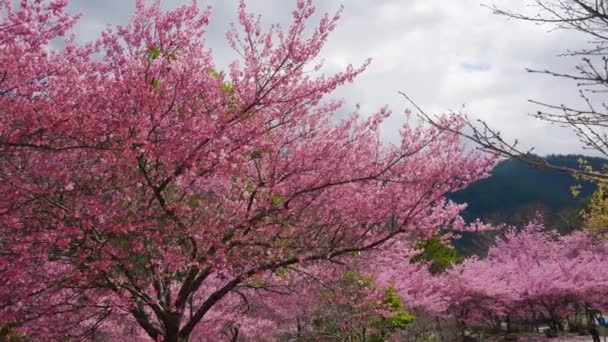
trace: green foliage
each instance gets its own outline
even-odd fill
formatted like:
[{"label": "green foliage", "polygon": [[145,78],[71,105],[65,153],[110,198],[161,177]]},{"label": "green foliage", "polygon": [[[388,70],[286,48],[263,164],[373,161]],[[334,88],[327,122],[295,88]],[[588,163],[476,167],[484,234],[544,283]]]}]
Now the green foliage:
[{"label": "green foliage", "polygon": [[283,203],[283,199],[282,197],[277,195],[273,197],[271,202],[273,206],[278,206],[282,204]]},{"label": "green foliage", "polygon": [[160,90],[161,84],[161,83],[160,79],[156,78],[153,78],[150,82],[150,84],[154,90]]},{"label": "green foliage", "polygon": [[408,311],[406,309],[402,300],[398,295],[394,287],[390,287],[384,292],[383,299],[383,303],[388,305],[390,314],[388,317],[379,317],[375,323],[376,332],[370,339],[370,341],[383,341],[398,331],[406,329],[411,324],[415,321],[416,317]]},{"label": "green foliage", "polygon": [[[234,94],[234,87],[233,83],[230,81],[226,81],[221,83],[220,87],[220,91],[227,94],[233,94],[230,98],[231,100],[235,101],[236,99],[236,94]],[[209,75],[215,79],[220,79],[223,75],[223,73],[213,69],[209,69],[210,70],[207,70],[208,75]]]},{"label": "green foliage", "polygon": [[369,287],[373,286],[373,277],[361,274],[361,273],[353,271],[347,271],[343,274],[340,286],[350,288],[355,288],[360,289]]},{"label": "green foliage", "polygon": [[605,233],[608,229],[608,184],[604,183],[599,183],[598,188],[590,197],[586,207],[580,212],[583,219],[583,228],[588,231],[595,233]]},{"label": "green foliage", "polygon": [[0,341],[7,342],[16,342],[25,341],[25,336],[22,334],[14,331],[14,326],[11,324],[2,324],[0,321]]},{"label": "green foliage", "polygon": [[[327,340],[331,336],[330,340],[367,341],[384,341],[398,331],[405,329],[415,320],[415,316],[406,309],[402,299],[398,296],[396,289],[391,287],[379,293],[380,290],[374,282],[373,278],[355,271],[347,271],[343,275],[334,291],[329,291],[325,294],[324,299],[317,307],[316,317],[313,321],[314,332],[313,336]],[[371,299],[367,296],[372,293],[381,294],[380,299]],[[347,303],[343,300],[347,298]]]},{"label": "green foliage", "polygon": [[160,56],[161,52],[159,48],[157,47],[152,47],[148,52],[147,58],[150,60],[154,60],[158,58]]},{"label": "green foliage", "polygon": [[395,311],[395,312],[404,310],[404,305],[402,300],[398,295],[395,288],[393,287],[389,287],[385,292],[383,296],[383,303],[388,304],[391,311]]},{"label": "green foliage", "polygon": [[464,257],[461,255],[453,248],[444,244],[439,237],[435,237],[425,241],[418,246],[422,251],[411,259],[411,263],[428,262],[429,264],[429,271],[434,274],[440,273],[463,261]]},{"label": "green foliage", "polygon": [[200,206],[202,201],[202,199],[200,196],[196,195],[189,195],[191,196],[186,195],[185,198],[185,200],[189,207],[196,208]]},{"label": "green foliage", "polygon": [[252,278],[246,282],[245,285],[251,288],[262,288],[267,285],[267,284],[266,280],[259,278]]},{"label": "green foliage", "polygon": [[208,72],[209,75],[214,78],[217,79],[219,78],[221,74],[217,71],[212,69],[209,69]]},{"label": "green foliage", "polygon": [[234,89],[234,88],[231,82],[227,81],[228,82],[225,82],[221,85],[220,90],[225,93],[232,93]]}]

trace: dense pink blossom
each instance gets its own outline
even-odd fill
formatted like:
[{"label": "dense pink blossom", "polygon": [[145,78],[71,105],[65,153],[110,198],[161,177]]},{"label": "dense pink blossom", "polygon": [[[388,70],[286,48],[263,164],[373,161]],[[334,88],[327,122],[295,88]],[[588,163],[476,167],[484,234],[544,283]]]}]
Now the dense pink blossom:
[{"label": "dense pink blossom", "polygon": [[[402,294],[414,293],[411,304],[419,306],[435,314],[454,316],[464,323],[487,322],[495,318],[526,321],[545,320],[556,322],[572,313],[580,305],[600,311],[605,311],[608,304],[604,295],[608,288],[608,272],[604,266],[608,261],[608,244],[604,238],[584,232],[577,232],[564,236],[546,230],[541,224],[532,223],[520,230],[512,228],[490,249],[487,257],[471,257],[444,274],[434,277],[424,273],[411,271],[411,265],[404,267],[403,272],[397,267],[387,274],[396,284],[402,284]],[[421,278],[421,286],[412,286],[411,281]]]},{"label": "dense pink blossom", "polygon": [[[315,268],[340,260],[348,263],[353,252],[373,252],[387,243],[404,243],[414,236],[433,236],[439,227],[461,228],[460,208],[443,197],[486,175],[496,160],[464,149],[458,135],[430,127],[402,126],[400,142],[391,146],[380,139],[379,126],[390,113],[386,108],[365,118],[357,112],[339,121],[334,115],[342,104],[325,96],[362,73],[367,63],[331,75],[323,74],[317,57],[342,13],[322,16],[315,28],[305,30],[315,10],[311,1],[298,1],[290,27],[272,26],[267,32],[242,2],[238,12],[239,26],[227,34],[228,43],[243,57],[220,71],[203,39],[210,14],[193,3],[165,13],[157,2],[136,1],[136,11],[129,26],[106,29],[97,40],[77,46],[71,30],[77,18],[65,14],[67,0],[23,0],[13,9],[11,0],[0,0],[0,239],[0,321],[13,324],[16,330],[41,340],[59,340],[72,335],[100,335],[110,339],[176,341],[196,335],[199,340],[217,340],[247,308],[248,300],[285,281],[275,275],[287,267]],[[441,123],[458,132],[464,125],[459,115],[446,115]],[[244,329],[267,329],[273,317],[262,317]],[[50,43],[63,36],[68,37],[60,50]],[[278,299],[267,305],[279,307],[284,304]]]}]

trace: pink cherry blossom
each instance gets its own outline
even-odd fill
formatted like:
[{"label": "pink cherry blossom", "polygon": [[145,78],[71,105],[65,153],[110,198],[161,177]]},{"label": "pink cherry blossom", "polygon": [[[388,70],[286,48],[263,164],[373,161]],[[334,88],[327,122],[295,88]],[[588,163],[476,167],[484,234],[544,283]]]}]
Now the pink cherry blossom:
[{"label": "pink cherry blossom", "polygon": [[[23,0],[14,8],[11,0],[0,0],[0,193],[0,321],[37,340],[63,340],[72,336],[99,336],[114,340],[183,341],[194,335],[200,340],[215,340],[246,311],[248,300],[285,281],[274,275],[288,267],[323,268],[337,261],[349,263],[354,252],[374,252],[385,245],[405,243],[415,236],[433,236],[441,226],[461,228],[460,207],[446,201],[444,196],[488,175],[496,158],[465,150],[458,135],[428,127],[402,126],[400,142],[391,146],[380,139],[379,126],[390,112],[384,109],[367,117],[356,113],[338,121],[335,115],[342,103],[327,97],[339,86],[352,82],[365,68],[369,60],[335,74],[324,74],[316,59],[342,13],[322,16],[317,26],[310,29],[314,8],[311,1],[297,2],[290,27],[273,26],[265,32],[261,23],[241,2],[238,27],[227,33],[228,43],[242,56],[226,70],[219,70],[203,40],[211,12],[192,3],[168,12],[161,11],[158,0],[151,4],[138,0],[130,25],[106,29],[97,40],[77,46],[71,30],[78,18],[65,13],[68,1]],[[457,131],[463,128],[462,117],[446,114],[441,123]],[[281,299],[258,297],[280,313]],[[63,49],[53,48],[49,42],[67,36]],[[267,329],[273,318],[257,319],[259,329]],[[332,272],[317,272],[319,280],[333,277]],[[242,328],[251,332],[255,324]]]},{"label": "pink cherry blossom", "polygon": [[[608,304],[604,295],[608,287],[608,274],[604,266],[608,261],[608,246],[604,238],[584,232],[578,232],[564,236],[548,231],[540,223],[532,223],[521,229],[511,228],[489,251],[487,257],[471,257],[442,275],[432,276],[422,270],[412,270],[412,265],[399,264],[382,270],[384,277],[398,285],[404,298],[410,298],[410,305],[420,307],[434,314],[452,316],[464,323],[486,323],[493,319],[531,321],[542,319],[555,323],[573,313],[577,305],[605,312]],[[411,283],[418,280],[418,284]]]}]

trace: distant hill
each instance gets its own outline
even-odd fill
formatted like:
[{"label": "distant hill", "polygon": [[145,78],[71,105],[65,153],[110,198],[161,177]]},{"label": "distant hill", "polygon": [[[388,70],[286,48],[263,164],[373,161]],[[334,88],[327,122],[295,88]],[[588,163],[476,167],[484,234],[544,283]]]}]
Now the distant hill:
[{"label": "distant hill", "polygon": [[[522,162],[514,160],[504,160],[492,172],[491,177],[474,183],[466,189],[453,194],[450,198],[457,203],[467,203],[468,207],[463,214],[464,220],[471,221],[478,217],[486,222],[519,225],[529,222],[537,212],[543,214],[546,224],[564,232],[578,229],[578,215],[585,199],[594,191],[595,187],[593,183],[578,180],[567,174],[544,169],[535,169]],[[458,250],[466,254],[477,253],[484,253],[493,238],[491,234],[467,234],[461,239],[455,242]],[[608,161],[600,158],[585,157],[578,155],[552,155],[545,158],[549,163],[561,166],[577,167],[579,158],[584,158],[596,169],[601,169]],[[574,197],[569,189],[574,185],[582,185],[580,196]]]}]

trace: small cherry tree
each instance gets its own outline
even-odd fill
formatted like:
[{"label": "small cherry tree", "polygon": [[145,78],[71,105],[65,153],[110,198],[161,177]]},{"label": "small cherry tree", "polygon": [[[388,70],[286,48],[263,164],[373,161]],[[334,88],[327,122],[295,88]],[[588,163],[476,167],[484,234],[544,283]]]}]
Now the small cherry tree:
[{"label": "small cherry tree", "polygon": [[[78,19],[65,13],[68,0],[24,0],[15,8],[10,0],[0,0],[0,250],[0,322],[39,340],[57,340],[71,335],[166,341],[215,338],[248,307],[250,297],[270,292],[284,270],[296,266],[302,269],[338,262],[347,264],[354,252],[372,252],[388,242],[406,241],[413,236],[434,236],[438,227],[459,226],[458,208],[443,197],[486,175],[495,159],[464,150],[457,134],[428,127],[403,126],[399,143],[388,146],[379,138],[379,125],[391,113],[385,108],[363,120],[356,112],[340,121],[333,117],[342,102],[324,99],[337,87],[353,80],[368,64],[331,75],[322,74],[317,57],[341,14],[321,16],[317,26],[305,30],[315,10],[311,1],[297,1],[291,25],[285,29],[275,24],[265,31],[241,1],[238,12],[239,27],[227,32],[228,42],[242,57],[220,72],[202,38],[211,13],[192,3],[167,13],[160,10],[158,1],[148,6],[143,0],[136,1],[136,11],[129,26],[106,29],[98,40],[78,45],[70,30]],[[459,116],[444,116],[440,122],[458,132],[464,125]],[[50,43],[61,37],[68,37],[61,49]]]}]

